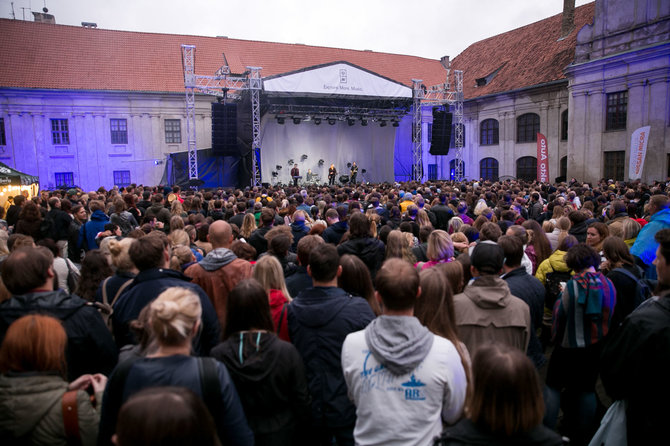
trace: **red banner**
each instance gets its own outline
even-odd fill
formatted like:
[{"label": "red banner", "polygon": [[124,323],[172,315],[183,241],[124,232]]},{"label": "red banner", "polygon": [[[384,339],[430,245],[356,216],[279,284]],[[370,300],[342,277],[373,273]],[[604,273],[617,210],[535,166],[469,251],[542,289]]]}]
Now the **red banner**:
[{"label": "red banner", "polygon": [[542,133],[537,133],[537,181],[539,182],[546,183],[550,182],[549,177],[548,154],[548,146],[546,137]]}]

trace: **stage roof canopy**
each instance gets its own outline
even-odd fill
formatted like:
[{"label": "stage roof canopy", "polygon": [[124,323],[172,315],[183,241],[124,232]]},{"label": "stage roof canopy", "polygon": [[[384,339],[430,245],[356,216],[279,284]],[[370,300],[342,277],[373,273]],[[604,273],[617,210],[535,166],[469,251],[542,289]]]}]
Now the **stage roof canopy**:
[{"label": "stage roof canopy", "polygon": [[264,94],[275,96],[296,96],[307,97],[311,96],[326,97],[348,97],[364,99],[400,99],[412,99],[412,90],[404,85],[358,66],[344,61],[330,63],[309,67],[295,71],[264,78]]}]

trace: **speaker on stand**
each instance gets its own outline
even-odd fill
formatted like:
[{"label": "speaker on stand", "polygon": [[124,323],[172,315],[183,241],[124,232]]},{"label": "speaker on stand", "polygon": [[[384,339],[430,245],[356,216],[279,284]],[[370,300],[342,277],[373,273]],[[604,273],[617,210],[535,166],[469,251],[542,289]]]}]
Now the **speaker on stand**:
[{"label": "speaker on stand", "polygon": [[447,155],[448,153],[450,144],[452,127],[452,114],[440,109],[439,107],[433,107],[433,118],[431,142],[429,153],[432,155]]}]

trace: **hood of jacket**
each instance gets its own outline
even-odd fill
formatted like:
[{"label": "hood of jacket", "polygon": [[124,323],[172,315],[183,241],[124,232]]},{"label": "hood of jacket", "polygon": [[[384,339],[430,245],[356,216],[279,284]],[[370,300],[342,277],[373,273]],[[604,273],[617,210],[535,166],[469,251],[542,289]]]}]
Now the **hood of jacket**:
[{"label": "hood of jacket", "polygon": [[199,263],[200,266],[207,271],[214,271],[228,264],[238,257],[229,249],[225,248],[216,248],[209,252]]},{"label": "hood of jacket", "polygon": [[654,222],[656,221],[664,223],[670,226],[670,209],[664,209],[652,215],[649,220],[650,222]]},{"label": "hood of jacket", "polygon": [[27,293],[22,295],[14,295],[11,299],[7,300],[0,305],[0,316],[5,322],[8,325],[19,317],[27,313],[41,312],[49,314],[62,321],[66,320],[83,307],[86,306],[86,301],[75,295],[71,295],[61,289],[56,291],[38,292]]},{"label": "hood of jacket", "polygon": [[294,221],[290,226],[292,231],[295,233],[308,232],[308,230],[304,221]]},{"label": "hood of jacket", "polygon": [[93,221],[107,221],[109,220],[107,216],[104,212],[100,210],[95,210],[91,215],[90,220]]},{"label": "hood of jacket", "polygon": [[488,309],[505,308],[509,300],[512,296],[506,282],[498,276],[487,275],[476,278],[472,284],[467,286],[463,292],[471,300],[480,308]]},{"label": "hood of jacket", "polygon": [[42,420],[55,404],[60,404],[62,395],[67,391],[67,383],[59,375],[42,375],[22,373],[16,374],[0,375],[0,415],[0,432],[11,432],[12,437],[21,437],[31,432]]},{"label": "hood of jacket", "polygon": [[256,331],[242,332],[232,334],[228,339],[218,346],[212,354],[224,362],[230,373],[240,380],[250,382],[259,382],[272,372],[279,357],[278,349],[274,348],[275,343],[279,342],[277,337],[272,333]]},{"label": "hood of jacket", "polygon": [[[369,262],[377,256],[380,251],[380,243],[383,247],[383,242],[371,237],[363,237],[365,238],[350,239],[338,246],[338,250],[342,250],[344,254],[354,254],[361,258],[365,262],[369,265]],[[381,251],[383,251],[382,247]]]},{"label": "hood of jacket", "polygon": [[388,316],[382,315],[373,320],[365,330],[365,340],[373,356],[391,372],[395,375],[403,375],[415,369],[424,359],[428,355],[434,340],[434,335],[414,317],[402,316]]},{"label": "hood of jacket", "polygon": [[548,261],[553,271],[560,272],[569,272],[570,270],[565,261],[565,257],[566,251],[557,250],[552,253],[548,259]]},{"label": "hood of jacket", "polygon": [[299,323],[307,327],[317,328],[324,326],[337,317],[352,297],[342,289],[337,287],[314,287],[305,290],[299,294],[297,298],[292,301],[289,307],[291,312]]}]

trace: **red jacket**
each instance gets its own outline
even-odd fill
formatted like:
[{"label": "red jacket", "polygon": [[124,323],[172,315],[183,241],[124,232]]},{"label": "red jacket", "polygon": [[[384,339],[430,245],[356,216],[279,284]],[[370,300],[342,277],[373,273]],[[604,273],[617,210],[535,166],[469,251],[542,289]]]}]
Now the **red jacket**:
[{"label": "red jacket", "polygon": [[[280,339],[290,342],[290,339],[288,329],[288,308],[285,309],[285,306],[288,307],[289,302],[287,298],[281,290],[271,289],[270,291],[269,300],[272,318],[275,326],[275,331]],[[279,324],[279,330],[276,329]],[[282,312],[284,313],[282,317]]]}]

